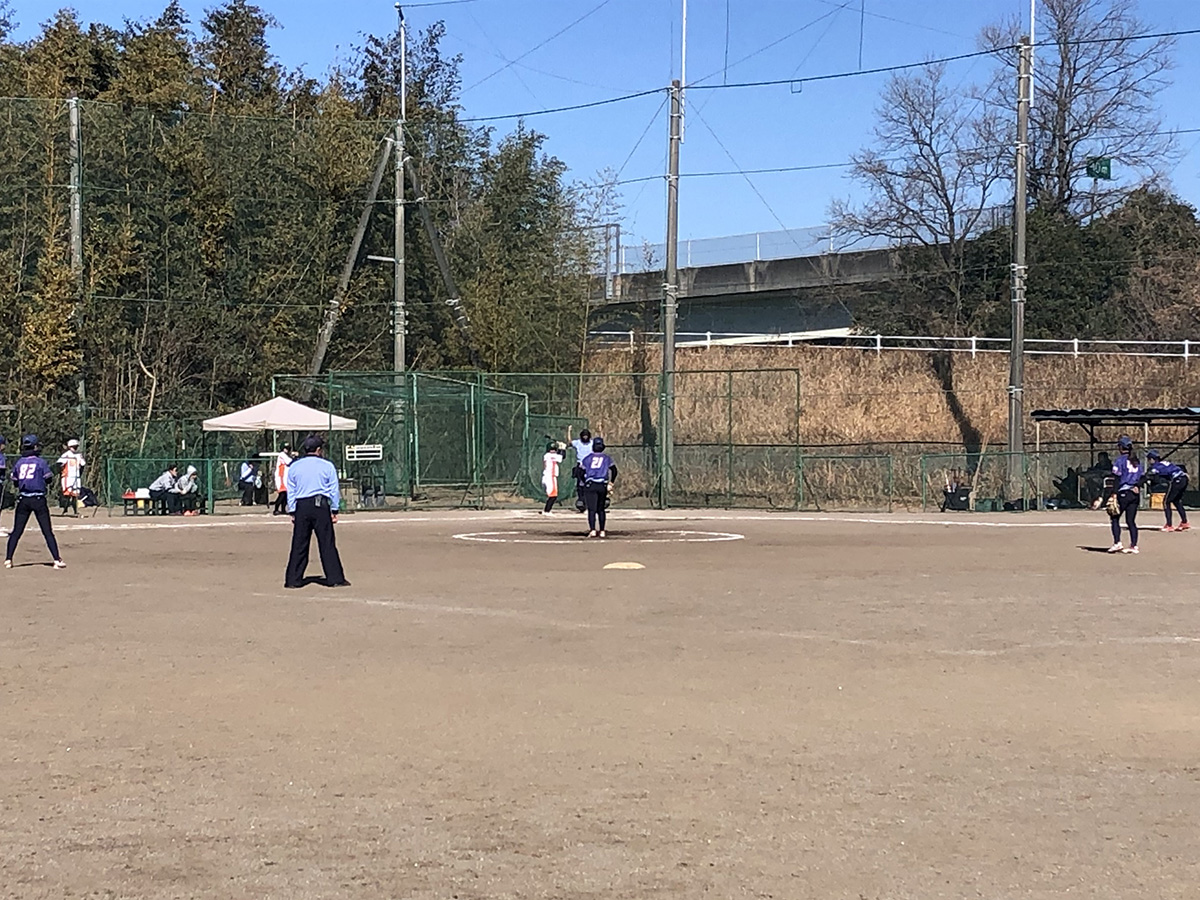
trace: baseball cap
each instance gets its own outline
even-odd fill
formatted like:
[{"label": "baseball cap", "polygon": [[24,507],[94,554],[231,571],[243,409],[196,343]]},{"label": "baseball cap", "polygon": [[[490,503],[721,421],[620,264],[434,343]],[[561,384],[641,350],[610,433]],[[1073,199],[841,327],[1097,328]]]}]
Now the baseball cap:
[{"label": "baseball cap", "polygon": [[1145,452],[1148,459],[1161,459],[1161,455],[1156,449],[1150,449]]},{"label": "baseball cap", "polygon": [[320,436],[314,435],[309,435],[304,441],[301,447],[302,451],[306,453],[312,453],[320,449],[324,446],[324,440]]},{"label": "baseball cap", "polygon": [[592,444],[593,450],[599,452],[604,450],[606,446],[602,437],[597,436],[593,439]]},{"label": "baseball cap", "polygon": [[77,439],[71,439],[67,441],[67,446],[73,448],[80,446],[80,441]]}]

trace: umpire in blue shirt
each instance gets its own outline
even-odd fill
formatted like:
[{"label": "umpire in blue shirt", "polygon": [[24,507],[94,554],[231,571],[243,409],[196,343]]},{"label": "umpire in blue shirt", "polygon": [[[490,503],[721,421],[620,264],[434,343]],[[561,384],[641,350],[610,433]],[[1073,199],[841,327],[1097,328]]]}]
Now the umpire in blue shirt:
[{"label": "umpire in blue shirt", "polygon": [[340,494],[336,467],[324,457],[324,440],[316,435],[307,437],[300,448],[302,456],[291,463],[286,473],[287,508],[293,522],[292,546],[285,576],[284,588],[299,588],[305,586],[305,573],[308,563],[311,537],[315,531],[326,586],[348,586],[336,545],[334,530],[340,505]]}]

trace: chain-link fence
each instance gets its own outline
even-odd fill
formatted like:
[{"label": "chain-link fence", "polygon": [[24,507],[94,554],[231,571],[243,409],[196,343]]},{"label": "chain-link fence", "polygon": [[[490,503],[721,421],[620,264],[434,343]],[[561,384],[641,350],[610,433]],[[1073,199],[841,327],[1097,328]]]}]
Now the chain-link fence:
[{"label": "chain-link fence", "polygon": [[[803,395],[801,373],[795,370],[683,371],[676,376],[675,439],[669,479],[665,479],[659,428],[664,402],[657,373],[498,374],[474,373],[331,373],[318,377],[278,376],[275,392],[358,422],[355,432],[330,432],[327,451],[341,473],[348,508],[481,507],[528,506],[543,499],[542,470],[547,444],[570,441],[585,427],[604,437],[621,473],[616,493],[621,505],[867,511],[901,508],[983,511],[1086,506],[1100,494],[1109,464],[1103,451],[1108,435],[1094,444],[1057,439],[1025,454],[1010,455],[982,443],[965,450],[963,441],[821,441],[835,424],[848,434],[867,433],[863,423],[880,413],[850,399],[839,406],[829,398]],[[203,433],[199,424],[208,413],[119,417],[91,411],[85,433],[89,485],[107,502],[116,504],[128,488],[145,487],[169,460],[219,462],[205,486],[218,507],[238,499],[234,469],[245,459],[269,461],[284,440],[294,443],[305,435]],[[1178,462],[1200,471],[1196,440],[1177,428],[1150,437]],[[574,453],[568,449],[560,469],[560,498],[572,497]]]}]

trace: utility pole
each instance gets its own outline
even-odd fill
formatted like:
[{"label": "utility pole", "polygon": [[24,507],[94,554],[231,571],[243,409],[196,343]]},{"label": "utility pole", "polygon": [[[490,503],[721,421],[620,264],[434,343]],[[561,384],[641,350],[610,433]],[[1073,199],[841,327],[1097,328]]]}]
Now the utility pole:
[{"label": "utility pole", "polygon": [[395,195],[394,218],[394,252],[393,341],[393,371],[402,373],[406,367],[405,251],[404,163],[405,159],[406,91],[406,27],[401,4],[395,3],[399,24],[401,78],[400,89],[400,114],[395,126],[394,149],[394,189]]},{"label": "utility pole", "polygon": [[1024,449],[1023,394],[1024,382],[1024,314],[1027,275],[1026,250],[1027,174],[1028,128],[1032,88],[1032,43],[1028,37],[1022,37],[1019,48],[1017,130],[1014,217],[1013,261],[1011,265],[1011,325],[1008,436],[1010,487],[1016,488],[1023,497],[1023,472],[1021,454]]},{"label": "utility pole", "polygon": [[81,128],[79,103],[76,97],[68,99],[69,123],[70,195],[70,251],[72,272],[75,278],[78,295],[78,299],[82,300],[83,288],[82,190]]},{"label": "utility pole", "polygon": [[662,399],[660,415],[660,503],[664,508],[669,504],[672,483],[673,467],[675,404],[675,335],[677,311],[678,279],[677,257],[678,247],[678,200],[680,148],[682,124],[682,85],[680,80],[673,80],[670,90],[671,107],[669,131],[669,155],[666,248],[666,266],[664,286],[663,319]]},{"label": "utility pole", "polygon": [[[72,97],[68,100],[69,122],[69,156],[70,170],[69,174],[70,218],[70,253],[71,267],[75,285],[75,303],[74,316],[79,335],[83,335],[83,308],[85,293],[83,245],[82,186],[83,181],[82,168],[81,126],[79,102],[77,97]],[[85,439],[87,424],[87,402],[85,373],[82,364],[78,375],[77,388],[81,417],[81,440]]]}]

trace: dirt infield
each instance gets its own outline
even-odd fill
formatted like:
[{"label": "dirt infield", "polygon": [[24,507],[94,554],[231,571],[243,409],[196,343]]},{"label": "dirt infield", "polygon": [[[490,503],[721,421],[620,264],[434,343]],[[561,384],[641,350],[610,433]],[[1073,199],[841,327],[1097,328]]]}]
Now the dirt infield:
[{"label": "dirt infield", "polygon": [[[1102,520],[1028,515],[924,524],[906,516],[863,518],[780,515],[638,516],[616,513],[609,542],[576,541],[581,518],[487,514],[344,519],[338,533],[351,589],[282,590],[288,529],[269,517],[103,528],[59,527],[67,571],[48,570],[36,530],[23,540],[14,571],[0,571],[0,896],[26,898],[644,898],[648,897],[903,898],[1200,897],[1200,650],[1200,536],[1145,533],[1140,557],[1108,557]],[[667,532],[734,534],[725,540],[673,542]],[[642,570],[604,570],[610,562],[641,562]]]}]

